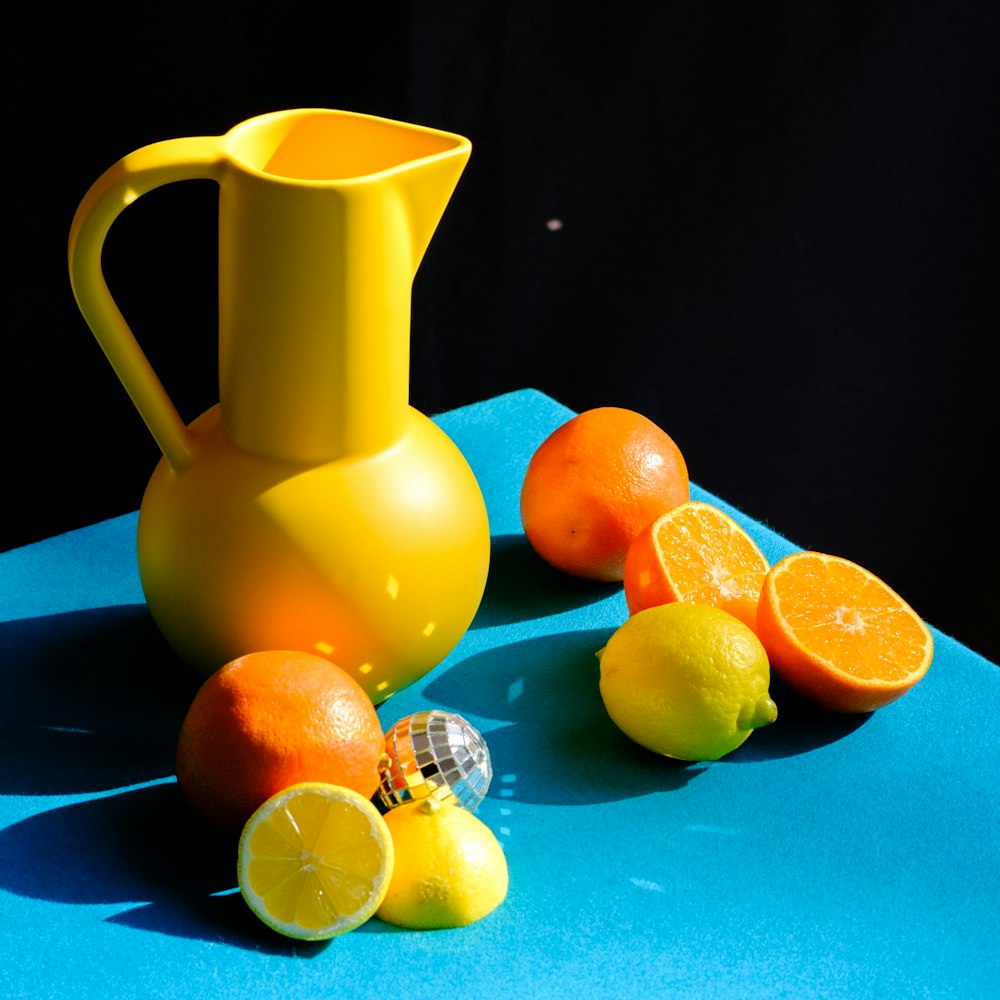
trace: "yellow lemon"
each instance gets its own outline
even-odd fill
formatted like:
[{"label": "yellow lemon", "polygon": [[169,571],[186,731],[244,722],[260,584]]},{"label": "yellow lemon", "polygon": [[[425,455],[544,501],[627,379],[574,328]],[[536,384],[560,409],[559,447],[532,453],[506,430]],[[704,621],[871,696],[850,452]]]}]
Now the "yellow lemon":
[{"label": "yellow lemon", "polygon": [[428,798],[393,808],[384,816],[394,844],[395,864],[387,893],[377,912],[379,918],[395,925],[411,929],[438,929],[465,926],[488,915],[505,899],[508,887],[508,868],[503,850],[489,826],[451,799]]},{"label": "yellow lemon", "polygon": [[323,783],[300,783],[277,793],[260,806],[246,823],[239,844],[238,880],[242,895],[253,912],[267,925],[288,937],[305,940],[324,940],[359,926],[374,914],[385,895],[393,867],[393,843],[383,817],[369,800],[349,788]]},{"label": "yellow lemon", "polygon": [[778,710],[769,695],[770,672],[767,654],[754,632],[745,624],[722,609],[677,601],[645,609],[628,618],[597,654],[600,662],[600,693],[611,719],[633,741],[657,753],[683,760],[716,760],[740,746],[753,730],[775,721]]}]

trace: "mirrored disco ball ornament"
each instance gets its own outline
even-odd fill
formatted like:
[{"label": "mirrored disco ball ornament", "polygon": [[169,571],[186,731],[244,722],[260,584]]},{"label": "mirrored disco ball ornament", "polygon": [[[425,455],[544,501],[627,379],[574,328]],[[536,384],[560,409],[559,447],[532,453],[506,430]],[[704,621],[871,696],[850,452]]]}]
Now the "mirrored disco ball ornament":
[{"label": "mirrored disco ball ornament", "polygon": [[458,803],[471,811],[475,809],[485,796],[492,777],[492,766],[487,745],[480,733],[460,715],[439,710],[417,712],[399,720],[387,731],[385,753],[380,764],[380,787],[377,794],[378,801],[387,809],[412,801],[433,796],[444,799],[453,794]]}]

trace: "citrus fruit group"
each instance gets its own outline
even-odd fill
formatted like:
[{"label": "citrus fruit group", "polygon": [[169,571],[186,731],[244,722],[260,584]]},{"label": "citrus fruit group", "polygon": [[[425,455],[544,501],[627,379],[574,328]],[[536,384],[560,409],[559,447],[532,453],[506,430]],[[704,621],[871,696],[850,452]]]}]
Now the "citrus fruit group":
[{"label": "citrus fruit group", "polygon": [[319,655],[292,651],[261,651],[235,659],[211,675],[198,690],[183,721],[177,743],[176,776],[181,791],[196,813],[213,826],[238,830],[265,800],[291,785],[313,780],[345,786],[370,799],[379,785],[379,761],[384,748],[384,735],[372,701],[352,676]]},{"label": "citrus fruit group", "polygon": [[911,689],[925,675],[933,656],[933,638],[927,626],[900,596],[870,571],[844,558],[806,550],[786,556],[772,567],[765,579],[757,614],[757,632],[767,651],[774,672],[793,689],[830,710],[855,713],[868,712],[887,705]]},{"label": "citrus fruit group", "polygon": [[522,486],[520,498],[521,519],[527,539],[542,558],[561,571],[590,579],[614,582],[622,580],[627,549],[640,530],[655,517],[689,498],[688,470],[682,452],[670,436],[650,419],[632,410],[618,407],[599,407],[582,412],[562,424],[544,440],[531,457]]},{"label": "citrus fruit group", "polygon": [[755,628],[757,603],[769,564],[755,543],[739,524],[716,506],[701,501],[687,501],[666,512],[644,527],[633,541],[627,553],[624,574],[624,592],[630,614],[659,604],[682,601],[719,607],[738,618],[751,628]]},{"label": "citrus fruit group", "polygon": [[503,902],[508,890],[508,868],[503,850],[490,828],[453,799],[440,800],[433,797],[395,807],[384,816],[394,844],[394,865],[389,887],[376,915],[382,920],[408,929],[439,929],[465,926],[483,918]]},{"label": "citrus fruit group", "polygon": [[600,662],[600,693],[611,720],[633,741],[661,755],[689,761],[718,759],[743,744],[753,730],[775,721],[778,712],[769,694],[770,674],[767,653],[750,627],[722,609],[680,602],[654,606],[631,615],[597,654]]},{"label": "citrus fruit group", "polygon": [[238,849],[238,885],[248,906],[267,926],[289,937],[305,940],[327,939],[357,927],[373,915],[386,894],[393,867],[393,844],[384,820],[372,802],[350,789],[324,783],[299,783],[272,796],[255,811],[244,827]]}]

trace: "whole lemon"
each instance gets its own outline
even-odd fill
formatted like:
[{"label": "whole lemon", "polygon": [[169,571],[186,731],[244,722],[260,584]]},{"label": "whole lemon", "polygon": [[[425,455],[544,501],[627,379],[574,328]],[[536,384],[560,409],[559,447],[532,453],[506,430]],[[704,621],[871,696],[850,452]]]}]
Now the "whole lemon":
[{"label": "whole lemon", "polygon": [[629,617],[597,654],[600,662],[600,693],[611,719],[633,741],[657,753],[682,760],[716,760],[743,744],[752,731],[776,720],[777,709],[769,694],[770,672],[767,654],[750,627],[722,609],[677,601],[649,608]]},{"label": "whole lemon", "polygon": [[392,808],[384,817],[393,841],[394,865],[388,890],[376,914],[382,920],[407,929],[439,929],[465,926],[482,918],[495,909],[505,899],[508,887],[508,868],[503,850],[490,828],[478,818],[451,799],[427,798]]}]

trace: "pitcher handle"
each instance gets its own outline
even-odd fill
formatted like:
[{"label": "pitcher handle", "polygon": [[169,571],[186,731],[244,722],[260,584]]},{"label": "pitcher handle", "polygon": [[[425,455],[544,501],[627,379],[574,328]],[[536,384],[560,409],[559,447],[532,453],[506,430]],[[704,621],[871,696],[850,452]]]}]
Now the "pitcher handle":
[{"label": "pitcher handle", "polygon": [[78,207],[71,227],[68,249],[70,282],[78,307],[170,466],[177,472],[193,459],[193,439],[122,315],[107,286],[101,264],[103,245],[112,224],[123,210],[143,194],[171,182],[189,179],[220,179],[224,163],[221,137],[197,137],[164,140],[141,148],[125,156],[96,180]]}]

